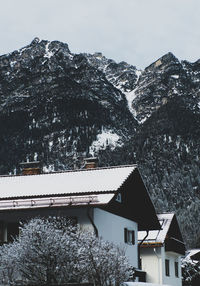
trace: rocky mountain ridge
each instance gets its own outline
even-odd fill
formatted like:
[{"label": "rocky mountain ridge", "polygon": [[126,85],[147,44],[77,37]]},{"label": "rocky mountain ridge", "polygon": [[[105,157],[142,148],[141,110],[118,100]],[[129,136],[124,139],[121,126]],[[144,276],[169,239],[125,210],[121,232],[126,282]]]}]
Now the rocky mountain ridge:
[{"label": "rocky mountain ridge", "polygon": [[35,38],[30,45],[6,55],[0,56],[0,174],[11,174],[20,172],[20,162],[28,160],[42,160],[44,171],[72,169],[75,161],[77,168],[82,166],[84,157],[98,155],[102,166],[137,163],[158,212],[171,211],[176,211],[188,246],[197,246],[200,235],[198,213],[200,209],[200,165],[199,161],[200,151],[199,139],[200,135],[199,125],[200,121],[200,61],[193,63],[185,61],[180,62],[172,53],[168,53],[142,71],[125,62],[118,63],[105,57],[101,53],[89,54],[73,54],[69,49],[68,45],[57,41],[49,42]]}]

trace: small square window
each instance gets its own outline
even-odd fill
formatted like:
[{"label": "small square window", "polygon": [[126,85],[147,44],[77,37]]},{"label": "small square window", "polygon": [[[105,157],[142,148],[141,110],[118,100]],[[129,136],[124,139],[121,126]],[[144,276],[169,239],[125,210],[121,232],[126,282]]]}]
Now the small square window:
[{"label": "small square window", "polygon": [[169,259],[165,259],[165,272],[166,276],[170,276],[170,264],[169,261],[170,263]]},{"label": "small square window", "polygon": [[122,202],[122,198],[121,193],[118,193],[116,197],[116,201],[120,203]]},{"label": "small square window", "polygon": [[179,277],[178,264],[178,262],[176,261],[174,262],[175,272],[175,276],[178,277]]},{"label": "small square window", "polygon": [[124,230],[124,239],[125,243],[134,245],[135,243],[135,232],[132,230],[130,230],[126,228]]}]

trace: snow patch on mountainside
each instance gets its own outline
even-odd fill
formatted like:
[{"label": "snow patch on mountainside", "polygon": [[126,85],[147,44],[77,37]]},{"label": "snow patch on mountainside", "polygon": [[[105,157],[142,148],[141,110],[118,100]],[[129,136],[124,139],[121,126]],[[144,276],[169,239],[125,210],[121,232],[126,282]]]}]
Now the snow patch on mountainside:
[{"label": "snow patch on mountainside", "polygon": [[45,47],[45,52],[44,57],[47,58],[51,58],[53,56],[53,52],[49,50],[49,46],[50,42],[48,42]]},{"label": "snow patch on mountainside", "polygon": [[133,109],[132,105],[133,101],[137,96],[135,93],[136,89],[135,89],[130,92],[124,92],[125,95],[127,100],[128,106],[130,111],[133,115],[135,117],[137,115],[135,110]]},{"label": "snow patch on mountainside", "polygon": [[139,78],[142,73],[142,71],[140,70],[136,70],[137,82]]},{"label": "snow patch on mountainside", "polygon": [[128,107],[133,116],[137,121],[139,124],[143,124],[150,116],[150,114],[146,115],[146,116],[139,120],[137,117],[137,113],[135,109],[133,107],[133,102],[134,100],[137,96],[136,92],[137,88],[135,89],[130,92],[124,92],[125,95],[127,100]]},{"label": "snow patch on mountainside", "polygon": [[98,134],[97,136],[97,140],[93,141],[92,144],[89,149],[89,153],[94,156],[95,154],[95,152],[97,152],[100,150],[104,150],[109,146],[110,149],[113,150],[117,147],[120,146],[124,145],[123,144],[121,141],[121,140],[120,136],[113,132],[112,130],[102,129],[102,133]]},{"label": "snow patch on mountainside", "polygon": [[[136,93],[135,93],[138,87],[133,90],[128,92],[124,92],[124,94],[125,94],[128,105],[128,107],[130,111],[133,115],[136,120],[138,121],[136,117],[137,116],[137,112],[136,111],[133,107],[133,104],[132,104],[134,100],[137,96]],[[136,74],[137,78],[136,84],[137,84],[140,76],[141,76],[142,72],[141,70],[136,70]]]}]

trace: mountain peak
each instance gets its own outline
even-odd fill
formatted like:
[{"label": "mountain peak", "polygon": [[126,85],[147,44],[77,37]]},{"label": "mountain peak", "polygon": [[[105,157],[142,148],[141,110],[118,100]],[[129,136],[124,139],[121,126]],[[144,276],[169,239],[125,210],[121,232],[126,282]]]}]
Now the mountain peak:
[{"label": "mountain peak", "polygon": [[171,52],[169,52],[167,53],[160,58],[162,59],[165,60],[163,59],[170,60],[177,60],[176,56]]},{"label": "mountain peak", "polygon": [[146,66],[145,71],[149,71],[156,68],[160,68],[166,65],[168,65],[172,63],[178,64],[180,63],[178,59],[175,57],[173,53],[169,52],[168,53],[159,58],[154,62],[147,67]]},{"label": "mountain peak", "polygon": [[50,41],[42,39],[38,38],[40,37],[35,37],[31,42],[30,44],[22,48],[17,51],[21,56],[24,51],[30,53],[31,53],[32,57],[36,57],[35,56],[40,54],[40,55],[44,54],[45,57],[49,57],[53,55],[58,52],[61,52],[69,54],[70,52],[68,45],[68,44],[58,41]]},{"label": "mountain peak", "polygon": [[40,37],[36,37],[32,40],[31,44],[32,46],[35,45],[41,41],[39,38]]}]

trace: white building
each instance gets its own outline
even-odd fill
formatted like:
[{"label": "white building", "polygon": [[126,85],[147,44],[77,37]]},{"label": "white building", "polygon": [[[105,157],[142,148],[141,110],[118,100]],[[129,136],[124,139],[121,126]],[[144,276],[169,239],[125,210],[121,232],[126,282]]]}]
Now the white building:
[{"label": "white building", "polygon": [[171,213],[159,214],[158,217],[161,226],[161,230],[155,231],[151,231],[147,234],[143,231],[139,231],[138,235],[138,239],[140,244],[140,248],[141,266],[142,270],[146,272],[146,281],[150,283],[164,284],[168,284],[174,286],[182,286],[181,269],[181,258],[185,253],[185,247],[175,214]]},{"label": "white building", "polygon": [[[13,236],[18,234],[19,221],[23,221],[36,216],[63,216],[73,218],[84,229],[88,229],[95,232],[97,236],[101,236],[106,240],[126,246],[126,254],[134,267],[138,268],[138,245],[137,234],[138,230],[145,231],[159,229],[160,227],[154,208],[140,175],[136,165],[124,166],[104,168],[88,169],[81,170],[32,175],[12,176],[0,176],[0,183],[1,188],[0,197],[0,239],[2,242],[11,240]],[[28,172],[24,172],[24,174],[31,173],[29,168]]]}]

